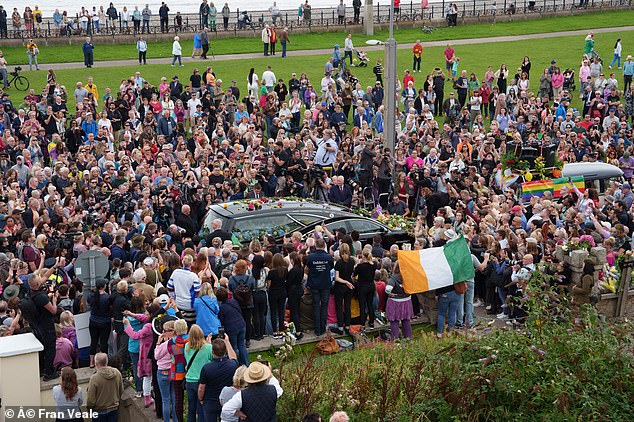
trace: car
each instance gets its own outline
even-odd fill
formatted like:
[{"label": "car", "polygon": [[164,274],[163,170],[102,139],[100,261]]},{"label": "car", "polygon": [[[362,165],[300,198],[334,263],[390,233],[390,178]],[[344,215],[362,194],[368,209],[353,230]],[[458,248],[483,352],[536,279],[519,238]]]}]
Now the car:
[{"label": "car", "polygon": [[241,200],[212,205],[206,214],[200,234],[204,238],[212,229],[212,221],[219,218],[222,222],[222,229],[231,233],[234,240],[240,243],[247,243],[255,239],[261,240],[264,236],[273,235],[278,245],[282,245],[284,237],[296,231],[300,232],[305,237],[311,234],[317,225],[324,225],[332,233],[335,229],[344,228],[346,232],[357,231],[360,235],[360,241],[364,244],[372,243],[372,238],[376,235],[381,235],[383,248],[388,249],[392,244],[402,245],[406,243],[413,243],[413,237],[405,231],[392,229],[378,221],[348,211],[343,207],[318,201],[301,199],[266,199],[258,200]]}]

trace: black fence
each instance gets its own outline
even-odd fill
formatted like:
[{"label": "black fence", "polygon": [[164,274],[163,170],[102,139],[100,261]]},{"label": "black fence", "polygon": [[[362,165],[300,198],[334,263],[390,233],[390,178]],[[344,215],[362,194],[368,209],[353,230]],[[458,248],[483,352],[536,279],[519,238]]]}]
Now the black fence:
[{"label": "black fence", "polygon": [[[140,20],[136,25],[132,20],[125,22],[119,13],[118,20],[102,22],[96,27],[90,18],[84,25],[80,22],[78,16],[72,19],[70,25],[61,24],[56,25],[53,19],[45,18],[42,23],[28,31],[23,28],[13,28],[9,19],[6,37],[11,39],[48,38],[91,36],[104,36],[172,33],[192,33],[206,27],[211,31],[212,37],[214,32],[232,32],[236,35],[247,35],[263,28],[265,24],[273,23],[277,26],[286,26],[291,30],[295,28],[309,28],[328,29],[332,27],[344,29],[349,26],[363,24],[366,7],[362,6],[358,20],[354,19],[355,14],[353,8],[347,7],[343,20],[339,17],[336,7],[313,9],[309,15],[299,16],[298,10],[282,10],[278,16],[272,16],[269,11],[246,12],[234,9],[229,18],[224,19],[219,12],[216,18],[215,27],[203,23],[200,14],[171,15],[167,21],[162,23],[156,15],[147,24]],[[395,17],[396,22],[420,23],[432,26],[436,24],[442,25],[451,4],[457,5],[457,19],[490,16],[559,13],[580,9],[610,9],[631,7],[632,0],[507,0],[496,1],[478,0],[463,0],[453,1],[444,0],[431,3],[423,9],[420,2],[401,3]],[[390,1],[378,2],[373,6],[373,18],[376,23],[384,23],[389,21]]]}]

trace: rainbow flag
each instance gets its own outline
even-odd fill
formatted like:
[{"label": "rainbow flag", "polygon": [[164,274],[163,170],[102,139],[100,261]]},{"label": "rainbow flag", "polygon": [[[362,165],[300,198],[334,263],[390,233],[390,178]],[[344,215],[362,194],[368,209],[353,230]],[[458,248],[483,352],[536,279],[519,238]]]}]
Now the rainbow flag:
[{"label": "rainbow flag", "polygon": [[546,191],[553,193],[554,188],[552,179],[543,180],[527,182],[522,183],[522,201],[529,201],[531,197],[535,196],[542,197]]},{"label": "rainbow flag", "polygon": [[552,180],[553,188],[554,191],[552,195],[556,198],[561,197],[561,188],[564,186],[570,186],[570,179],[577,189],[583,193],[585,190],[585,184],[583,175],[571,178],[560,178]]}]

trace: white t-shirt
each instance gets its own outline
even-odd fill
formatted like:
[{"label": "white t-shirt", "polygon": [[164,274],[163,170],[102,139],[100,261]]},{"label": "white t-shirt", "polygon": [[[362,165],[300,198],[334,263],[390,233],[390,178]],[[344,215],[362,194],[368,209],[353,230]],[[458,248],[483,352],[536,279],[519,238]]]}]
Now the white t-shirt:
[{"label": "white t-shirt", "polygon": [[271,87],[275,85],[276,81],[276,79],[275,75],[272,71],[268,70],[263,73],[262,77],[262,81],[264,82],[267,87]]}]

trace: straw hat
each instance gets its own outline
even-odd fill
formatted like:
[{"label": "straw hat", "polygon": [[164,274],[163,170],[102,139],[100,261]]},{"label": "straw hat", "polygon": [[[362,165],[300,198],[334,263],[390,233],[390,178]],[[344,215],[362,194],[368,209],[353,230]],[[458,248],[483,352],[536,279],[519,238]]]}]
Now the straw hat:
[{"label": "straw hat", "polygon": [[272,377],[271,371],[269,367],[257,361],[250,364],[248,368],[244,374],[244,379],[247,383],[254,384],[262,382],[267,380]]}]

